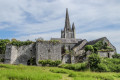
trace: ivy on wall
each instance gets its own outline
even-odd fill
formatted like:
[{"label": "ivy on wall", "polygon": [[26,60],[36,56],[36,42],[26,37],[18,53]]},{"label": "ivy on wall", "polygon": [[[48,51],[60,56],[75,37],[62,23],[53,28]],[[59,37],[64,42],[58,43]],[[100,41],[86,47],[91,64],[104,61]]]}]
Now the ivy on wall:
[{"label": "ivy on wall", "polygon": [[93,45],[89,45],[85,46],[85,51],[91,51],[95,53],[97,53],[97,51],[104,51],[102,52],[110,51],[114,51],[111,47],[110,48],[106,42],[103,44],[103,40],[102,40],[100,41],[99,41]]},{"label": "ivy on wall", "polygon": [[6,46],[7,44],[11,44],[17,46],[29,45],[30,44],[34,42],[30,41],[21,41],[14,39],[11,40],[11,41],[8,39],[0,39],[0,54],[5,54]]}]

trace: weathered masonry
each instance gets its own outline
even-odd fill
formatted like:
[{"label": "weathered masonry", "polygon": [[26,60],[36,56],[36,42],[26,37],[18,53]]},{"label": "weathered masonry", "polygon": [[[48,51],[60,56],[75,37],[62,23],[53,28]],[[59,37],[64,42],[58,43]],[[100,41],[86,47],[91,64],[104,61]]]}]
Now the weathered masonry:
[{"label": "weathered masonry", "polygon": [[[28,45],[20,46],[16,46],[9,44],[6,46],[6,50],[4,58],[5,58],[5,63],[12,64],[25,64],[25,65],[29,64],[29,62],[31,58],[35,60],[34,61],[38,66],[38,61],[41,60],[46,60],[50,59],[54,61],[59,60],[63,62],[61,63],[71,63],[84,62],[82,61],[86,60],[86,56],[91,54],[91,52],[89,51],[86,52],[85,50],[85,46],[90,45],[95,45],[99,42],[102,42],[103,45],[107,44],[107,46],[110,50],[106,49],[108,50],[104,49],[98,50],[98,54],[102,57],[105,57],[112,58],[112,54],[113,56],[116,52],[116,49],[110,42],[106,37],[103,37],[95,40],[89,41],[88,41],[85,39],[76,39],[75,27],[74,22],[71,27],[68,11],[68,9],[66,9],[65,25],[63,30],[61,30],[61,38],[51,38],[51,40],[49,41],[37,41],[34,43]],[[51,42],[53,41],[60,41],[58,42]]]}]

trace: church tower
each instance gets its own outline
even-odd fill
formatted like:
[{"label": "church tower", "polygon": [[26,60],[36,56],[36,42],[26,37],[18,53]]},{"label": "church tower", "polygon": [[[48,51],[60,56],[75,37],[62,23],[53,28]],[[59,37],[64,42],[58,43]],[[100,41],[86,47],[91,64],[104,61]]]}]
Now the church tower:
[{"label": "church tower", "polygon": [[71,27],[69,18],[68,9],[66,9],[66,14],[65,21],[65,25],[64,30],[61,30],[61,38],[75,38],[75,29],[74,22],[71,29]]}]

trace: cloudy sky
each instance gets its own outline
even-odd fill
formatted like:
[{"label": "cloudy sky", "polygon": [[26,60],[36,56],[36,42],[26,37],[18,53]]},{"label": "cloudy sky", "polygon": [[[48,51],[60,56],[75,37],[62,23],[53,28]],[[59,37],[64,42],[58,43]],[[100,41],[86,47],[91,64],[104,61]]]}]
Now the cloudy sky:
[{"label": "cloudy sky", "polygon": [[34,40],[39,37],[43,37],[45,39],[49,39],[52,37],[59,38],[61,29],[63,29],[65,20],[65,11],[68,7],[70,18],[71,25],[74,21],[76,28],[76,36],[77,38],[86,39],[89,41],[95,39],[106,36],[111,42],[113,45],[117,47],[117,50],[120,54],[120,0],[0,0],[0,38],[2,39],[6,39],[6,38],[10,39],[15,38],[21,40],[28,40],[26,39]]}]

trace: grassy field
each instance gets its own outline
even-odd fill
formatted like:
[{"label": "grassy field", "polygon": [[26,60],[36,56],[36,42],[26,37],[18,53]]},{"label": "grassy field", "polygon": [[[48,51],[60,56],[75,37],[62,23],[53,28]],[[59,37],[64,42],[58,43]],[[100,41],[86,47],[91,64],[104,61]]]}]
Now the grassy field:
[{"label": "grassy field", "polygon": [[12,65],[0,64],[0,80],[120,80],[120,73],[99,73],[87,71],[83,72],[77,72],[70,70],[60,68],[54,67],[44,67],[32,66],[16,65]]}]

